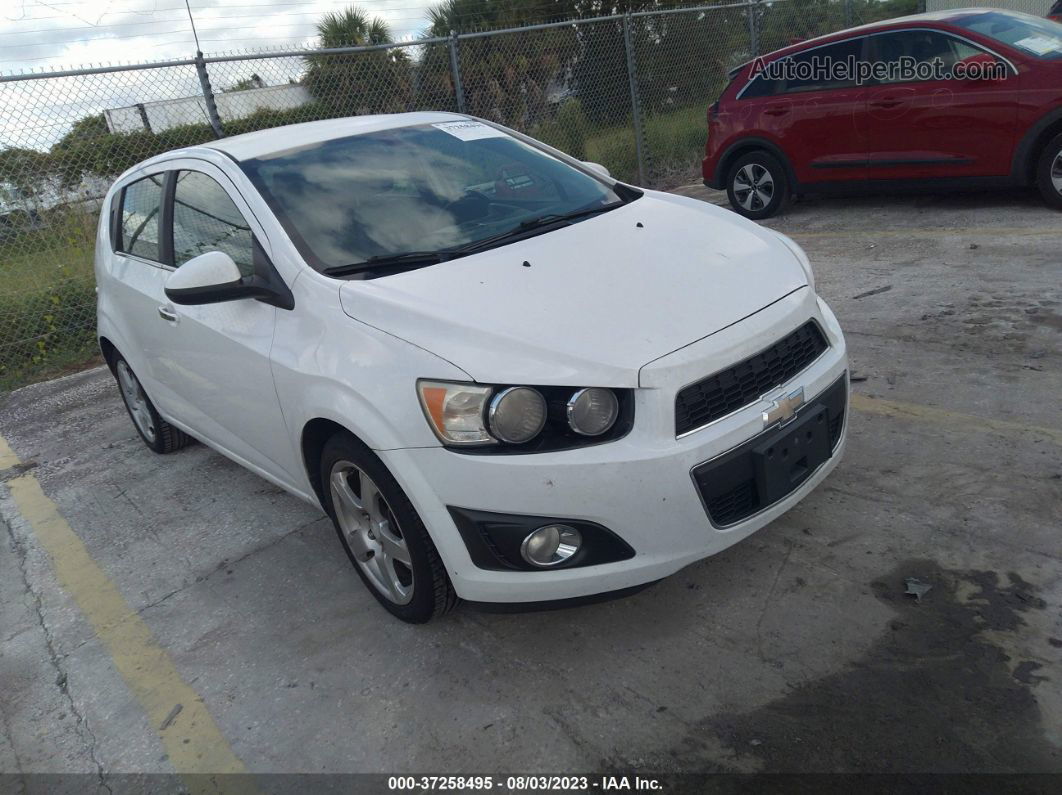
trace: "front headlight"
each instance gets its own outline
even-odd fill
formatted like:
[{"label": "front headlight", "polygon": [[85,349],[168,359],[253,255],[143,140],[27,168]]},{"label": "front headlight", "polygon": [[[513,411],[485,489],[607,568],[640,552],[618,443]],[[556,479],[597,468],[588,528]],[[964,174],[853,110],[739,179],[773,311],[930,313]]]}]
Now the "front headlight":
[{"label": "front headlight", "polygon": [[434,432],[443,443],[453,445],[494,444],[497,440],[487,431],[485,406],[494,391],[492,387],[473,384],[425,381],[418,381],[417,387],[421,405]]},{"label": "front headlight", "polygon": [[815,283],[814,274],[808,258],[806,254],[800,246],[788,236],[778,232],[775,233],[798,260],[805,273],[810,288],[815,291]]},{"label": "front headlight", "polygon": [[419,401],[432,430],[444,445],[455,447],[487,447],[483,452],[541,452],[564,449],[611,440],[625,435],[633,423],[633,396],[630,390],[617,390],[599,387],[506,386],[423,380],[416,382]]},{"label": "front headlight", "polygon": [[619,402],[614,392],[610,389],[596,388],[578,390],[569,400],[566,406],[566,414],[569,425],[574,432],[585,436],[600,436],[612,427],[619,415]]}]

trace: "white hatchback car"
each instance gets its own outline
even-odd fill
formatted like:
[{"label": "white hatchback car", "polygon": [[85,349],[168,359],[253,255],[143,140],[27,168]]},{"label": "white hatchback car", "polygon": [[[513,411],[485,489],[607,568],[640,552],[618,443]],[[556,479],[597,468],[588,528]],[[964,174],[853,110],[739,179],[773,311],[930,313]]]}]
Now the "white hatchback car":
[{"label": "white hatchback car", "polygon": [[170,453],[194,437],[330,515],[354,567],[377,599],[401,620],[424,622],[463,599],[494,603],[555,602],[638,588],[733,544],[796,505],[836,466],[844,446],[848,390],[845,342],[835,317],[815,292],[808,259],[790,239],[710,204],[617,183],[599,166],[578,161],[509,129],[455,113],[417,113],[315,122],[243,135],[156,156],[121,175],[107,195],[96,247],[99,340],[136,428],[152,451]]}]

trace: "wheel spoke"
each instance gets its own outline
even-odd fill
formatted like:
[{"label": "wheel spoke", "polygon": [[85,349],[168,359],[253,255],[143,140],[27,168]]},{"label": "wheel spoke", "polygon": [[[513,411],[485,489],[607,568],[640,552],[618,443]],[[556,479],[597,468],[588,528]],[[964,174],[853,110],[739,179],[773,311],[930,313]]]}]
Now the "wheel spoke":
[{"label": "wheel spoke", "polygon": [[394,604],[407,604],[412,597],[415,583],[412,579],[413,566],[408,546],[386,501],[371,476],[350,461],[340,461],[333,466],[329,482],[337,522],[354,560],[372,586]]},{"label": "wheel spoke", "polygon": [[395,535],[392,531],[390,521],[386,520],[374,528],[374,532],[386,556],[412,569],[412,564],[405,540]]},{"label": "wheel spoke", "polygon": [[155,438],[155,428],[147,398],[141,385],[124,360],[116,365],[116,371],[120,393],[134,423],[141,433],[152,443]]},{"label": "wheel spoke", "polygon": [[351,473],[349,470],[337,470],[333,472],[331,481],[334,495],[346,510],[355,515],[363,511],[363,506],[362,502],[352,489],[349,482],[349,477]]},{"label": "wheel spoke", "polygon": [[1053,186],[1058,192],[1062,193],[1062,151],[1056,157],[1052,165],[1050,176]]},{"label": "wheel spoke", "polygon": [[400,603],[403,595],[391,561],[384,554],[376,554],[370,563],[375,571],[375,577],[382,588],[393,602]]},{"label": "wheel spoke", "polygon": [[379,521],[383,518],[380,512],[380,502],[378,489],[370,477],[362,471],[358,470],[359,479],[360,505],[361,509],[366,512],[374,523]]}]

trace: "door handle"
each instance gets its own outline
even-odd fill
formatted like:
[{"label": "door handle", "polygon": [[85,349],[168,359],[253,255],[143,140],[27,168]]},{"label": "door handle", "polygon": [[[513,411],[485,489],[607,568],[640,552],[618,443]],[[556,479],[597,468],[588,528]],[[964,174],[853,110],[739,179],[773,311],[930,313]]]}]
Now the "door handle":
[{"label": "door handle", "polygon": [[874,107],[886,109],[896,107],[902,104],[901,100],[897,99],[883,99],[881,100],[871,101],[871,106]]},{"label": "door handle", "polygon": [[163,305],[158,307],[158,313],[161,318],[172,323],[176,323],[179,321],[179,317],[175,311],[171,307]]},{"label": "door handle", "polygon": [[776,116],[781,116],[787,114],[790,110],[787,108],[769,108],[764,111],[765,115]]}]

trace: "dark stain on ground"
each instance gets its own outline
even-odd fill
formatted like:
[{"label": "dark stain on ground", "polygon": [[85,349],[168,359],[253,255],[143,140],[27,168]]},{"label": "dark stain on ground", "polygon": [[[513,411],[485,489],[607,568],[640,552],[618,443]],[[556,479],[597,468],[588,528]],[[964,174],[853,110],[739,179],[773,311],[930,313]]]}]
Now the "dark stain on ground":
[{"label": "dark stain on ground", "polygon": [[1033,319],[1038,325],[1058,331],[1062,332],[1062,315],[1052,312],[1036,314]]},{"label": "dark stain on ground", "polygon": [[[1036,663],[1009,660],[1007,653],[984,637],[984,631],[1013,632],[1026,624],[1021,613],[1046,607],[1031,585],[1012,572],[1003,579],[995,571],[947,571],[927,560],[907,561],[872,584],[873,595],[898,613],[864,657],[853,661],[845,671],[799,686],[782,698],[750,713],[712,716],[701,723],[671,755],[670,766],[678,772],[721,770],[697,736],[712,735],[745,758],[758,758],[764,772],[935,773],[962,772],[1062,772],[1062,755],[1043,738],[1040,712],[1033,691],[1045,678],[1034,674]],[[919,601],[904,595],[904,579],[913,576],[933,584],[932,590]]]}]

